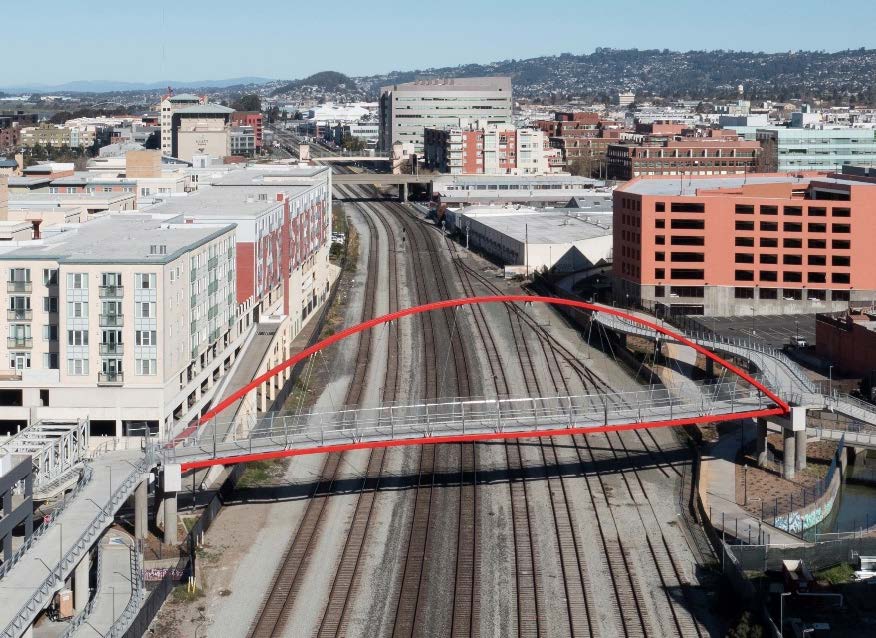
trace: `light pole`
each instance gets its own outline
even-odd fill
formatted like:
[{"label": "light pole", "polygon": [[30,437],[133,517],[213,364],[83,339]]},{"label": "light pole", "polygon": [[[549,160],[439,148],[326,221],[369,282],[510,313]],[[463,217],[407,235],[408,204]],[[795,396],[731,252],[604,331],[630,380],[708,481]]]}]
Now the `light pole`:
[{"label": "light pole", "polygon": [[832,370],[834,366],[832,363],[829,367],[829,397],[833,396],[832,395]]},{"label": "light pole", "polygon": [[755,310],[756,310],[754,306],[751,306],[750,308],[752,315],[752,326],[751,331],[752,337],[756,336],[755,321]]},{"label": "light pole", "polygon": [[784,592],[780,594],[780,619],[779,630],[780,634],[783,634],[783,611],[784,597],[792,595],[790,592]]}]

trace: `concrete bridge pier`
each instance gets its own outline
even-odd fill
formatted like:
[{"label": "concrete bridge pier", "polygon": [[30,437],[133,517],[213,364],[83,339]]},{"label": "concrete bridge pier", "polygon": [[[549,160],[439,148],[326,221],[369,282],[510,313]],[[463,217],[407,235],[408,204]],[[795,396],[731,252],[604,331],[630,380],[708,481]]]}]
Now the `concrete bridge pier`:
[{"label": "concrete bridge pier", "polygon": [[807,435],[805,429],[803,430],[798,430],[794,432],[795,438],[795,469],[798,471],[805,469],[807,465]]},{"label": "concrete bridge pier", "polygon": [[182,487],[181,466],[177,464],[167,464],[162,474],[163,501],[164,519],[164,543],[170,545],[176,545],[178,541],[177,496]]},{"label": "concrete bridge pier", "polygon": [[757,457],[757,463],[758,467],[762,468],[766,467],[768,458],[768,447],[767,443],[768,429],[768,421],[764,418],[757,418],[757,425],[756,447]]},{"label": "concrete bridge pier", "polygon": [[73,582],[74,607],[79,614],[83,611],[90,597],[89,579],[90,565],[91,567],[90,553],[86,552],[83,557],[74,569]]},{"label": "concrete bridge pier", "polygon": [[796,437],[794,432],[789,429],[783,429],[784,445],[783,472],[783,477],[787,479],[792,479],[795,477],[796,463]]},{"label": "concrete bridge pier", "polygon": [[135,490],[134,497],[135,529],[135,539],[142,540],[146,538],[148,530],[148,478],[140,482]]},{"label": "concrete bridge pier", "polygon": [[406,202],[408,198],[408,187],[406,181],[398,185],[399,197],[399,202]]}]

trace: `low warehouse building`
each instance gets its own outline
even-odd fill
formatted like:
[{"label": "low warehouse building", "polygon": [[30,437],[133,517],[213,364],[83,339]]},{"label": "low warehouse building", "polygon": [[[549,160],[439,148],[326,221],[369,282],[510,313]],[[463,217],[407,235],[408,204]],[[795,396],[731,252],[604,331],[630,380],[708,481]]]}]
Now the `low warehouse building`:
[{"label": "low warehouse building", "polygon": [[506,270],[526,274],[545,269],[561,272],[576,272],[611,262],[612,252],[612,221],[610,212],[589,210],[585,212],[573,209],[554,209],[471,207],[456,212],[454,221],[457,230],[472,249],[480,249],[505,266]]}]

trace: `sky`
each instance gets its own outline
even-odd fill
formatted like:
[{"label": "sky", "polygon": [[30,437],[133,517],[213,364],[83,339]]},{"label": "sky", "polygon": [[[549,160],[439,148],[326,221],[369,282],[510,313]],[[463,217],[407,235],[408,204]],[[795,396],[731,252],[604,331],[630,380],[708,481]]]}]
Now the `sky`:
[{"label": "sky", "polygon": [[[564,53],[589,53],[598,47],[785,51],[794,49],[829,50],[876,46],[872,30],[876,22],[876,1],[854,0],[833,4],[818,0],[795,0],[790,2],[674,0],[598,0],[558,0],[542,3],[525,0],[336,0],[326,3],[289,0],[155,0],[122,4],[91,0],[39,0],[39,20],[29,2],[10,2],[2,11],[4,50],[11,53],[0,68],[0,86],[37,83],[54,84],[80,80],[102,80],[148,82],[168,80],[208,80],[250,76],[295,80],[321,70],[337,70],[352,76]],[[23,26],[39,24],[39,33]]]}]

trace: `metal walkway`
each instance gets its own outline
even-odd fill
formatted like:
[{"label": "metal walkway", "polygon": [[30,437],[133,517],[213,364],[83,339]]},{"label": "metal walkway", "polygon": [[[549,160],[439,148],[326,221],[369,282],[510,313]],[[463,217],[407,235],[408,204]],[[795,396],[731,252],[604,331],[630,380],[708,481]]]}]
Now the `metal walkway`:
[{"label": "metal walkway", "polygon": [[227,430],[226,422],[213,420],[189,436],[155,450],[164,463],[176,463],[187,469],[269,458],[354,449],[438,443],[456,441],[559,435],[693,424],[783,414],[785,410],[756,388],[741,379],[716,383],[695,384],[693,390],[680,393],[658,386],[631,392],[533,398],[449,400],[413,405],[390,404],[378,407],[292,415],[268,414],[263,416],[250,437],[223,441],[220,435]]},{"label": "metal walkway", "polygon": [[89,423],[86,418],[76,421],[58,421],[44,420],[38,421],[23,429],[0,447],[13,454],[27,455],[32,456],[34,481],[34,495],[38,500],[50,498],[68,488],[77,481],[82,465],[88,454],[89,432]]}]

